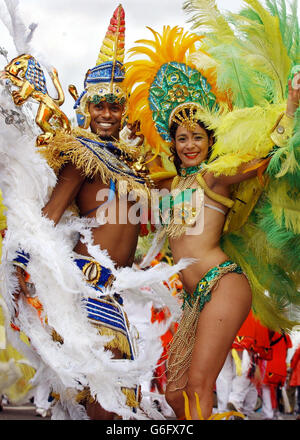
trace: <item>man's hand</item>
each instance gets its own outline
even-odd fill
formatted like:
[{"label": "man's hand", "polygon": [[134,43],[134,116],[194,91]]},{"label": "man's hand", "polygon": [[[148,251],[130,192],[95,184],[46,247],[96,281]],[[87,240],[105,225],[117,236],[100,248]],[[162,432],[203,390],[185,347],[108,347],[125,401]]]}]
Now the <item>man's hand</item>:
[{"label": "man's hand", "polygon": [[144,141],[144,136],[140,133],[140,121],[135,121],[135,122],[131,124],[127,124],[127,126],[130,132],[128,139],[131,140],[139,139],[139,141],[134,145],[139,146],[141,146],[142,145]]},{"label": "man's hand", "polygon": [[300,72],[299,72],[294,75],[293,79],[289,80],[288,85],[288,91],[287,108],[286,113],[289,117],[293,117],[297,110],[299,106],[300,100]]}]

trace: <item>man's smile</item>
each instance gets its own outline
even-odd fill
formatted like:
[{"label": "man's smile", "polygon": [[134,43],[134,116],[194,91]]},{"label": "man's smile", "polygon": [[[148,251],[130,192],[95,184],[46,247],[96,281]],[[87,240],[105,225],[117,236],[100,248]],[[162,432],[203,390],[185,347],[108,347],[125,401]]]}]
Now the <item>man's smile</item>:
[{"label": "man's smile", "polygon": [[116,123],[112,122],[97,122],[98,125],[103,128],[110,128]]}]

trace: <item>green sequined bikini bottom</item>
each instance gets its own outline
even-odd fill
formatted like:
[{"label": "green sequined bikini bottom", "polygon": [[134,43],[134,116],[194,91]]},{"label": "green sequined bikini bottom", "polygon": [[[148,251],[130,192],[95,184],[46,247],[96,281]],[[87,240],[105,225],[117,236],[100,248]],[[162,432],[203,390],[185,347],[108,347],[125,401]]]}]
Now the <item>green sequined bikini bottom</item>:
[{"label": "green sequined bikini bottom", "polygon": [[168,377],[169,391],[175,391],[184,388],[187,382],[187,376],[183,381],[183,376],[189,367],[196,338],[196,333],[199,314],[207,302],[210,301],[213,288],[217,285],[218,282],[225,274],[234,272],[240,274],[244,273],[240,266],[230,260],[228,260],[209,270],[199,282],[195,290],[192,294],[184,291],[182,295],[183,303],[182,307],[183,311],[182,317],[176,332],[169,348]]},{"label": "green sequined bikini bottom", "polygon": [[183,302],[182,309],[184,309],[187,303],[191,308],[198,300],[199,311],[201,311],[206,303],[211,300],[211,293],[212,289],[222,276],[230,272],[234,272],[240,274],[244,273],[243,272],[242,268],[232,261],[228,260],[209,270],[205,275],[198,283],[196,288],[192,294],[189,293],[184,290],[181,295]]}]

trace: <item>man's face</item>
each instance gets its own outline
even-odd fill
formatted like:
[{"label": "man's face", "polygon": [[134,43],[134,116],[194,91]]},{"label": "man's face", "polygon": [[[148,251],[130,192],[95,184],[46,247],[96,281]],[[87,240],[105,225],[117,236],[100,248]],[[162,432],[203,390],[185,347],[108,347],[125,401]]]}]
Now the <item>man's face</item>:
[{"label": "man's face", "polygon": [[101,139],[106,140],[119,139],[119,134],[121,126],[121,121],[123,113],[123,108],[120,104],[114,103],[110,103],[103,101],[97,104],[91,103],[89,105],[89,111],[91,116],[91,120],[90,127],[92,132],[98,135]]}]

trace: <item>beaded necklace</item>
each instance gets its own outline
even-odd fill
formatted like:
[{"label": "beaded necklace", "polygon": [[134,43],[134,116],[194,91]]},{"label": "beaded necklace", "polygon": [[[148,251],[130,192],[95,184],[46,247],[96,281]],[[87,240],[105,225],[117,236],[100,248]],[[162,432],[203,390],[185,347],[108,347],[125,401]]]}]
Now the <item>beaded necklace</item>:
[{"label": "beaded necklace", "polygon": [[[169,238],[179,238],[187,232],[187,228],[194,226],[203,206],[204,200],[204,192],[197,182],[197,176],[203,167],[202,163],[196,166],[185,168],[181,168],[178,175],[173,179],[171,191],[172,194],[162,198],[160,205],[161,209],[161,218],[164,231]],[[195,192],[197,192],[196,198],[192,202],[192,197]],[[169,203],[169,208],[165,208]]]},{"label": "beaded necklace", "polygon": [[199,186],[198,182],[197,181],[197,177],[202,170],[203,170],[203,166],[207,162],[203,162],[195,166],[189,167],[186,168],[182,167],[179,169],[178,174],[173,180],[171,190],[177,189],[182,190],[195,187],[195,183],[197,182],[197,186]]},{"label": "beaded necklace", "polygon": [[206,162],[201,162],[201,163],[195,166],[187,167],[188,168],[181,167],[179,170],[179,176],[184,178],[198,173],[203,169],[203,163],[206,164]]}]

